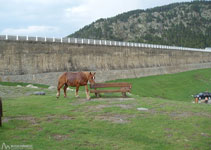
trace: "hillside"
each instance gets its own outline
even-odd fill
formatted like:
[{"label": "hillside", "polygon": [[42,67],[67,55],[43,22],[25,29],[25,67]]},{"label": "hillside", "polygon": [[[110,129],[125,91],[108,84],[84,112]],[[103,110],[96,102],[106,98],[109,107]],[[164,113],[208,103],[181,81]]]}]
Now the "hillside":
[{"label": "hillside", "polygon": [[185,101],[187,102],[193,100],[193,95],[195,95],[201,92],[203,92],[207,91],[211,92],[211,69],[209,68],[207,69],[202,69],[184,72],[181,73],[171,74],[152,76],[138,78],[130,79],[122,79],[114,81],[115,82],[127,82],[132,83],[133,86],[132,91],[133,94],[138,95],[142,97],[165,98],[164,99],[180,101]]},{"label": "hillside", "polygon": [[164,6],[143,10],[135,10],[124,13],[111,18],[104,19],[100,19],[95,22],[91,24],[86,26],[73,34],[72,34],[67,37],[87,38],[113,40],[126,41],[148,43],[157,44],[172,45],[179,46],[200,48],[211,47],[211,1],[202,1],[198,2],[193,2],[176,3]]}]

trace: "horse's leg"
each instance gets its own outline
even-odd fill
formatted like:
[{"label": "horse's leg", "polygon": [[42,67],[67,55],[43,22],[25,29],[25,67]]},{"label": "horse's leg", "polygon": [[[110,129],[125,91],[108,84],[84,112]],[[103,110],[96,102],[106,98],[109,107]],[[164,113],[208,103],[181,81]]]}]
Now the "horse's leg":
[{"label": "horse's leg", "polygon": [[64,95],[65,99],[67,96],[66,91],[68,86],[69,85],[65,84],[64,89]]},{"label": "horse's leg", "polygon": [[56,98],[58,99],[60,95],[60,92],[61,86],[59,86],[57,87],[57,91]]},{"label": "horse's leg", "polygon": [[79,98],[77,97],[79,97],[78,93],[79,89],[79,85],[76,86],[75,97]]},{"label": "horse's leg", "polygon": [[66,82],[59,81],[58,84],[57,89],[57,93],[56,97],[59,98],[60,94],[60,89],[62,88],[65,83]]},{"label": "horse's leg", "polygon": [[85,89],[87,100],[91,100],[90,99],[88,87],[88,85],[85,85]]}]

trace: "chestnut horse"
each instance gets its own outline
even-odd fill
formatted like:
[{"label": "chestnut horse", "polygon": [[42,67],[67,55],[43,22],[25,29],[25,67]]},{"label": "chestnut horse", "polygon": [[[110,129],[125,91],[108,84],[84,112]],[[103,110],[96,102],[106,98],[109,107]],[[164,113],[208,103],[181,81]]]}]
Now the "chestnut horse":
[{"label": "chestnut horse", "polygon": [[70,72],[66,72],[64,73],[60,76],[58,80],[57,93],[57,98],[59,98],[60,94],[60,90],[64,85],[64,97],[66,97],[67,96],[66,91],[67,87],[69,86],[76,87],[76,88],[75,96],[78,97],[80,96],[78,94],[79,86],[85,86],[86,96],[89,101],[90,99],[90,98],[87,84],[89,80],[90,84],[94,84],[95,83],[94,78],[95,80],[95,73],[92,74],[91,72],[75,72],[77,73]]}]

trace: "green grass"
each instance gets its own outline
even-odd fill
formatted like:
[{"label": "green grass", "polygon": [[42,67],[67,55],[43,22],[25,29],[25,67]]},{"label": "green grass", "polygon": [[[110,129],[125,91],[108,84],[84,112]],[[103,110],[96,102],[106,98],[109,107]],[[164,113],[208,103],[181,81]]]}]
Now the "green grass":
[{"label": "green grass", "polygon": [[18,86],[16,85],[26,86],[30,84],[31,84],[38,87],[43,88],[48,88],[49,86],[48,85],[40,84],[24,83],[22,82],[0,82],[0,85],[7,86]]},{"label": "green grass", "polygon": [[200,69],[202,70],[197,70],[185,72],[174,74],[161,75],[157,76],[152,76],[133,79],[129,79],[117,80],[111,82],[128,82],[132,83],[132,93],[138,95],[142,97],[156,97],[173,100],[182,101],[190,101],[194,98],[191,96],[197,94],[200,92],[210,91],[211,93],[211,69]]},{"label": "green grass", "polygon": [[[209,77],[210,69],[200,70],[170,75],[146,77],[138,79],[128,79],[120,81],[132,82],[133,86],[132,94],[129,99],[124,99],[120,98],[121,94],[107,97],[105,94],[103,99],[97,99],[92,95],[92,101],[86,101],[84,90],[79,91],[80,98],[74,98],[74,92],[69,91],[66,99],[62,96],[57,100],[55,96],[56,90],[52,91],[46,89],[46,96],[28,96],[12,98],[7,98],[3,100],[4,112],[3,120],[7,120],[0,129],[0,149],[3,142],[9,145],[32,145],[34,150],[45,150],[47,149],[56,150],[60,149],[65,150],[102,150],[111,150],[115,149],[128,150],[211,150],[211,118],[211,110],[210,105],[204,104],[195,104],[191,103],[192,98],[186,95],[186,91],[194,89],[197,94],[200,89],[195,89],[191,81],[195,83],[200,84],[202,89],[207,87],[202,84],[204,79],[209,83]],[[185,87],[187,88],[180,97],[174,100],[173,96],[178,94],[178,92],[182,93],[182,90],[176,90],[180,86],[178,78],[186,82]],[[144,91],[151,88],[154,83],[160,84],[160,92],[156,92],[159,88],[155,86],[157,90],[151,90],[150,95],[144,95]],[[168,89],[169,93],[160,96],[162,89]],[[148,108],[148,111],[137,111],[138,107]],[[162,85],[163,82],[168,87],[175,90],[174,92]],[[193,81],[195,75],[201,77]],[[138,88],[142,92],[138,93]]]}]

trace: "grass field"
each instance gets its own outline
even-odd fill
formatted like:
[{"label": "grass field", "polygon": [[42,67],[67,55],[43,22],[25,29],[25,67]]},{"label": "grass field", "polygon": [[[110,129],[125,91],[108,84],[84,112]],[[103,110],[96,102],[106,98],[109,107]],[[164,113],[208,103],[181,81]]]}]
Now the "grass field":
[{"label": "grass field", "polygon": [[[32,150],[72,150],[103,149],[107,150],[111,149],[132,150],[211,150],[211,105],[203,104],[192,104],[193,98],[191,95],[207,90],[211,91],[211,69],[204,69],[169,75],[155,76],[133,79],[129,79],[114,81],[111,82],[130,82],[133,84],[132,95],[125,99],[121,98],[121,94],[110,95],[112,94],[105,95],[101,98],[95,98],[92,94],[92,101],[85,100],[84,88],[79,91],[80,98],[75,98],[73,91],[68,91],[68,99],[61,96],[58,101],[55,96],[57,91],[48,89],[42,86],[38,89],[30,89],[25,87],[17,88],[15,83],[14,86],[0,85],[0,91],[6,93],[5,88],[15,91],[18,96],[3,96],[4,118],[3,126],[0,130],[0,150],[3,142],[7,145],[32,145]],[[41,90],[46,92],[46,96],[37,96],[29,94]],[[148,108],[148,111],[137,111],[138,107]]]}]

